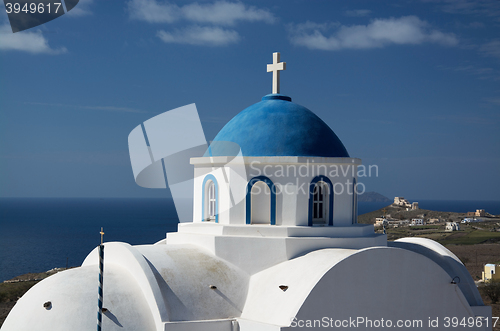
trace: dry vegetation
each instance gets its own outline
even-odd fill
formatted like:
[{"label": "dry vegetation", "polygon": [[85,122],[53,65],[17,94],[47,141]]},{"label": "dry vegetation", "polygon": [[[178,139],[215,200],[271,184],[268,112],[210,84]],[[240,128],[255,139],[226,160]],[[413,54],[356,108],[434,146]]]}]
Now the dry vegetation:
[{"label": "dry vegetation", "polygon": [[447,245],[446,247],[458,257],[467,268],[474,280],[478,280],[481,279],[481,274],[484,268],[484,264],[491,263],[500,263],[500,244],[479,244],[475,245]]},{"label": "dry vegetation", "polygon": [[[481,279],[481,274],[486,263],[500,263],[500,244],[477,244],[475,245],[447,245],[446,247],[451,251],[464,263],[474,280]],[[491,304],[491,300],[482,293],[481,295],[485,304],[492,306],[492,316],[500,316],[500,304]],[[500,325],[498,325],[492,330],[500,331]]]}]

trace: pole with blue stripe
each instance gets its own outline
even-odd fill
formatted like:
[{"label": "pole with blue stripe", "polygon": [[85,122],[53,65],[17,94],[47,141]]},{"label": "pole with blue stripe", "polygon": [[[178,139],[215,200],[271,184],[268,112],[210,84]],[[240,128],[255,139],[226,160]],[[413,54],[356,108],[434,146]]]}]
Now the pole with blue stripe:
[{"label": "pole with blue stripe", "polygon": [[102,324],[102,318],[103,296],[103,280],[104,266],[103,262],[104,258],[104,254],[103,235],[104,235],[103,228],[101,228],[101,243],[99,246],[99,279],[98,298],[98,302],[97,325],[97,331],[101,331],[102,329],[101,322]]}]

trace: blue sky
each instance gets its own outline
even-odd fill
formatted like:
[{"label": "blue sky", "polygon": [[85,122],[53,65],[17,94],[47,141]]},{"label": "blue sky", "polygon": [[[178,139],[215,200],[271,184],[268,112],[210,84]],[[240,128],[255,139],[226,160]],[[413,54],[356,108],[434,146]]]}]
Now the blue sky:
[{"label": "blue sky", "polygon": [[366,190],[379,192],[391,198],[396,195],[414,199],[500,200],[500,2],[464,0],[386,1],[188,1],[168,2],[153,0],[112,1],[86,0],[62,17],[24,32],[12,34],[5,11],[0,16],[0,197],[164,197],[169,191],[140,188],[135,184],[128,154],[127,137],[132,129],[146,120],[168,110],[196,102],[207,139],[211,140],[227,121],[271,91],[271,74],[266,72],[266,64],[272,63],[272,52],[281,51],[281,60],[287,62],[287,70],[281,74],[281,92],[316,113],[332,128],[343,142],[351,156],[361,158],[364,164],[379,166],[378,177],[364,178]]}]

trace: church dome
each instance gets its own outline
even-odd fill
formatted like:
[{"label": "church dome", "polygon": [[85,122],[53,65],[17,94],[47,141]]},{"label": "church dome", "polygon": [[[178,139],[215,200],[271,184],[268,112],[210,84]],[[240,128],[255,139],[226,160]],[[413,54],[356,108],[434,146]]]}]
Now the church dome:
[{"label": "church dome", "polygon": [[216,142],[231,142],[239,145],[244,156],[294,156],[317,157],[350,157],[342,142],[327,124],[307,108],[292,102],[290,97],[278,94],[270,94],[263,97],[261,101],[245,109],[228,122],[216,136],[205,156],[227,156],[234,155],[234,148],[230,148],[230,144],[218,143]]}]

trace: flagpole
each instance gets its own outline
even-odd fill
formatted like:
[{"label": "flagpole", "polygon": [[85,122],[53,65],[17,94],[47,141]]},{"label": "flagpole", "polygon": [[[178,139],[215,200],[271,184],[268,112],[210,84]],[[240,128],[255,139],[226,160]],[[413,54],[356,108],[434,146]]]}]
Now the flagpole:
[{"label": "flagpole", "polygon": [[103,262],[104,258],[104,253],[103,236],[104,234],[102,226],[101,229],[101,233],[100,231],[101,239],[101,243],[99,246],[99,279],[98,298],[98,302],[97,325],[97,331],[101,331],[102,329],[101,322],[102,324],[102,318],[103,296],[103,280],[104,266]]}]

